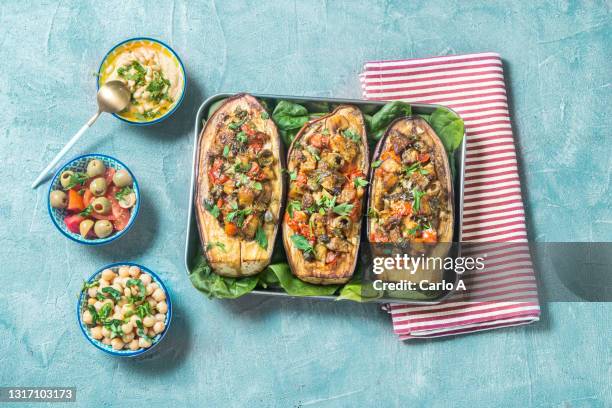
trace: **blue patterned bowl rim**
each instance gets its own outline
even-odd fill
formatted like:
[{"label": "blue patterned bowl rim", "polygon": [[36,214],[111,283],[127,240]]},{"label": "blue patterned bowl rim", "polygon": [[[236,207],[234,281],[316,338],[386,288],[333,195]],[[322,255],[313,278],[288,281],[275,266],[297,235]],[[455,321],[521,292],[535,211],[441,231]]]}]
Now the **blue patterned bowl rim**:
[{"label": "blue patterned bowl rim", "polygon": [[86,291],[81,291],[77,304],[77,322],[82,333],[91,344],[100,350],[113,356],[122,357],[134,357],[142,355],[150,351],[154,348],[162,341],[169,329],[172,319],[172,305],[170,293],[165,285],[159,276],[148,268],[139,264],[131,262],[116,262],[105,266],[101,268],[88,278],[86,282],[90,283],[101,275],[102,271],[106,269],[111,269],[115,271],[121,266],[136,266],[140,268],[142,272],[150,274],[153,278],[153,281],[159,284],[166,294],[166,302],[168,306],[168,311],[166,315],[165,327],[164,331],[156,336],[153,340],[151,347],[147,348],[142,348],[134,351],[130,350],[114,350],[111,345],[106,345],[90,336],[88,327],[82,322],[81,315],[84,310],[84,303],[86,299]]},{"label": "blue patterned bowl rim", "polygon": [[183,62],[174,49],[162,41],[149,37],[135,37],[133,38],[127,39],[113,46],[105,55],[101,61],[98,71],[97,88],[98,90],[100,86],[99,78],[102,68],[109,55],[119,47],[127,43],[139,41],[148,41],[156,43],[167,49],[177,60],[181,69],[183,77],[183,86],[181,90],[181,95],[178,101],[171,110],[155,120],[144,122],[131,121],[122,117],[117,114],[111,114],[116,118],[127,123],[138,126],[146,126],[158,123],[164,120],[173,114],[182,104],[185,94],[187,83],[187,77]]},{"label": "blue patterned bowl rim", "polygon": [[[128,167],[121,161],[113,157],[102,154],[94,153],[92,154],[86,154],[75,157],[60,167],[53,177],[49,186],[49,190],[47,196],[47,208],[52,221],[56,228],[65,236],[71,240],[86,245],[100,245],[107,244],[119,238],[127,233],[133,225],[139,212],[141,197],[138,183],[134,175]],[[96,159],[100,159],[108,166],[109,163],[115,164],[112,167],[118,170],[125,169],[131,175],[133,182],[133,188],[137,198],[136,204],[132,210],[128,224],[123,230],[103,239],[87,239],[78,234],[68,231],[63,221],[66,215],[60,213],[65,210],[55,209],[51,207],[49,197],[51,192],[58,186],[61,173],[78,161],[86,159]],[[81,166],[75,166],[84,170],[85,168]],[[59,221],[61,219],[61,226]]]}]

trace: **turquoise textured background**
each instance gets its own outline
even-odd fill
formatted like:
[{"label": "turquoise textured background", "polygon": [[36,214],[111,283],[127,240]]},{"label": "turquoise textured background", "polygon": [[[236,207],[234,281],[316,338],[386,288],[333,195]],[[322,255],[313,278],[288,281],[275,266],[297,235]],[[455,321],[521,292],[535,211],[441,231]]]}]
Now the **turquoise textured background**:
[{"label": "turquoise textured background", "polygon": [[[200,103],[213,93],[238,91],[319,96],[360,97],[359,74],[363,61],[489,51],[503,55],[521,166],[530,236],[537,241],[612,241],[610,179],[612,32],[610,1],[484,2],[418,2],[254,1],[92,2],[51,0],[32,3],[5,0],[0,6],[0,151],[2,167],[0,210],[0,255],[0,385],[61,385],[77,387],[78,406],[136,406],[146,401],[152,406],[325,406],[606,407],[612,406],[612,330],[609,304],[544,304],[542,321],[534,325],[438,340],[400,343],[392,332],[388,316],[375,305],[253,298],[236,301],[210,301],[190,286],[183,265],[194,115]],[[97,151],[118,157],[135,172],[142,188],[142,209],[136,224],[127,236],[104,248],[88,248],[68,241],[55,230],[46,211],[46,186],[30,191],[31,181],[67,140],[95,112],[95,71],[105,51],[121,40],[145,34],[168,42],[183,57],[190,83],[184,106],[169,120],[150,128],[131,127],[109,116],[102,117],[70,155]],[[143,263],[162,275],[171,288],[176,311],[171,332],[155,354],[140,360],[126,361],[108,357],[87,344],[76,325],[75,304],[82,280],[103,264],[123,260]]]}]

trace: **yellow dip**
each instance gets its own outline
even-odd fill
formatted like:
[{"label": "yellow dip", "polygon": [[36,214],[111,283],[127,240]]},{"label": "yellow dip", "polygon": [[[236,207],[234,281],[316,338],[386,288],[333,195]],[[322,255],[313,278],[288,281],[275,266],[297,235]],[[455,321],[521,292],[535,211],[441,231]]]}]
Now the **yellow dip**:
[{"label": "yellow dip", "polygon": [[127,84],[132,96],[131,104],[118,115],[127,120],[135,122],[149,122],[159,118],[172,109],[179,100],[183,91],[184,81],[184,73],[178,60],[169,50],[158,43],[146,40],[138,40],[123,44],[113,50],[104,61],[100,70],[99,83],[103,84],[111,80],[119,80]]}]

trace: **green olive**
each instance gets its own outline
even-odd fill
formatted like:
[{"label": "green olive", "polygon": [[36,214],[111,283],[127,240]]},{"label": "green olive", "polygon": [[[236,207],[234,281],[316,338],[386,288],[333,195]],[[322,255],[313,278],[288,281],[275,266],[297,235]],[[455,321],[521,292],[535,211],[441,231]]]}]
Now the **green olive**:
[{"label": "green olive", "polygon": [[51,207],[56,208],[66,208],[68,199],[66,193],[60,190],[55,190],[50,193],[50,203]]},{"label": "green olive", "polygon": [[107,184],[105,178],[102,177],[98,177],[93,180],[90,184],[89,188],[92,193],[96,196],[100,196],[104,195],[107,189]]},{"label": "green olive", "polygon": [[110,221],[106,220],[99,220],[95,222],[94,227],[94,232],[98,238],[105,238],[112,234],[113,230],[113,226]]},{"label": "green olive", "polygon": [[113,182],[116,186],[120,187],[124,187],[132,185],[133,181],[131,176],[127,170],[123,169],[116,172],[113,177]]},{"label": "green olive", "polygon": [[90,160],[87,166],[87,175],[90,177],[95,177],[104,175],[106,168],[104,164],[101,160],[97,159]]},{"label": "green olive", "polygon": [[94,212],[98,213],[99,214],[108,214],[111,210],[111,204],[109,200],[105,197],[96,197],[91,203]]},{"label": "green olive", "polygon": [[81,236],[86,237],[89,233],[94,225],[93,221],[89,219],[85,219],[79,224],[79,228]]},{"label": "green olive", "polygon": [[70,184],[71,179],[74,174],[74,172],[69,170],[68,171],[64,171],[60,176],[60,182],[63,188],[68,188]]}]

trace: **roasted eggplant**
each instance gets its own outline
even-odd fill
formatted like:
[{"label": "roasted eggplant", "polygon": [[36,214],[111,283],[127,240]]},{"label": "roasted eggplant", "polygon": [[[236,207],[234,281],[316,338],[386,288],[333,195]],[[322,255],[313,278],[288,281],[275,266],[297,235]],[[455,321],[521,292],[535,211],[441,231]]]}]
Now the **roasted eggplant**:
[{"label": "roasted eggplant", "polygon": [[286,211],[283,220],[283,242],[293,275],[304,281],[316,284],[339,284],[347,282],[353,274],[356,264],[359,245],[363,202],[368,166],[368,154],[365,124],[361,111],[354,106],[342,105],[329,114],[306,123],[295,137],[288,152],[288,171],[289,185]]},{"label": "roasted eggplant", "polygon": [[[445,256],[449,249],[452,241],[454,224],[452,178],[447,155],[442,143],[434,131],[425,120],[419,117],[406,117],[398,119],[391,123],[383,137],[377,144],[373,159],[368,207],[368,224],[367,231],[373,256],[377,256],[384,246],[388,257],[390,247],[407,252],[411,255]],[[436,281],[443,275],[440,267],[434,268],[423,268],[408,274],[404,271],[389,271],[382,276],[383,280],[425,280]]]},{"label": "roasted eggplant", "polygon": [[282,171],[283,151],[277,128],[260,102],[250,94],[240,94],[226,100],[209,118],[199,138],[196,189],[196,210],[199,233],[204,252],[213,271],[220,275],[232,277],[248,276],[258,273],[268,265],[272,255],[285,193]]}]

